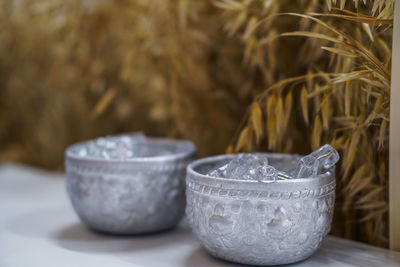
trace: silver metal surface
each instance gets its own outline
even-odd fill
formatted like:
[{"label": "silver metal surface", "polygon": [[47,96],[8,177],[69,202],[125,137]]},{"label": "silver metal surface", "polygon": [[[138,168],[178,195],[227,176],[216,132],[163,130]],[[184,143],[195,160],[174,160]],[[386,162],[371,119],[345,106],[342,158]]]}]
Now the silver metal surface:
[{"label": "silver metal surface", "polygon": [[[186,184],[186,190],[187,202],[186,213],[193,232],[206,250],[213,256],[238,263],[258,265],[273,265],[293,263],[308,258],[317,250],[330,230],[335,198],[335,183],[334,166],[325,173],[315,177],[285,180],[279,180],[274,183],[262,183],[255,181],[241,180],[225,178],[217,178],[205,175],[209,171],[230,161],[235,155],[221,155],[198,160],[190,164],[187,169]],[[269,164],[281,171],[298,160],[299,155],[267,154],[269,158]]]},{"label": "silver metal surface", "polygon": [[196,152],[195,146],[190,142],[166,139],[146,138],[151,146],[159,146],[176,152],[168,155],[132,158],[122,160],[114,159],[97,159],[81,157],[74,151],[79,151],[79,147],[86,143],[78,143],[66,149],[66,188],[72,204],[75,210],[83,222],[91,228],[100,231],[119,234],[134,234],[157,231],[170,228],[176,225],[184,214],[185,201],[184,184],[185,171],[187,164],[195,158]]}]

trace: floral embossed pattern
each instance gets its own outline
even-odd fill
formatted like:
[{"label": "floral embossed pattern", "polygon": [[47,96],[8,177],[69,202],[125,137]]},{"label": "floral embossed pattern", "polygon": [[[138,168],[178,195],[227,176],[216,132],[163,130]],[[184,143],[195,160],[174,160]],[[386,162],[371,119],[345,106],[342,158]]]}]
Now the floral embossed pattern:
[{"label": "floral embossed pattern", "polygon": [[260,185],[260,189],[240,188],[241,184],[215,183],[215,178],[209,177],[197,177],[195,173],[189,171],[186,179],[187,197],[186,213],[194,234],[208,252],[217,257],[231,261],[247,264],[268,265],[286,264],[302,260],[312,255],[319,247],[330,229],[335,199],[335,178],[333,173],[322,182],[316,180],[309,182],[305,179],[306,187],[299,182],[286,191],[275,185]]},{"label": "floral embossed pattern", "polygon": [[159,230],[171,227],[175,225],[183,215],[185,202],[184,195],[184,183],[185,169],[181,168],[167,171],[137,172],[130,175],[121,176],[116,173],[113,175],[94,171],[83,174],[72,171],[67,168],[67,190],[71,198],[71,201],[76,211],[83,221],[91,227],[98,230],[116,233],[138,233]]}]

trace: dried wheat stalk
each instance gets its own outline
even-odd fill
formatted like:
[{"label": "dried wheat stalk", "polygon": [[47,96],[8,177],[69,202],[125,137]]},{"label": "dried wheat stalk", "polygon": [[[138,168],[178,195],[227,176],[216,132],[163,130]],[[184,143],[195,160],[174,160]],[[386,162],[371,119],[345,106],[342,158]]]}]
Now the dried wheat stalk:
[{"label": "dried wheat stalk", "polygon": [[[254,97],[254,102],[250,105],[241,130],[234,139],[234,145],[228,146],[228,152],[261,149],[286,152],[297,151],[309,152],[325,143],[330,143],[340,151],[342,156],[338,173],[338,197],[334,233],[380,245],[387,245],[387,184],[389,103],[390,89],[390,62],[391,58],[390,45],[394,1],[375,1],[365,8],[370,8],[371,15],[345,10],[345,1],[341,1],[340,6],[342,10],[334,8],[335,2],[327,1],[327,8],[333,12],[323,11],[315,12],[312,2],[302,13],[283,13],[284,8],[280,7],[273,10],[266,6],[250,18],[242,20],[242,25],[229,26],[230,31],[237,30],[246,46],[251,46],[251,51],[244,55],[245,61],[255,68],[263,70],[265,62],[272,61],[267,55],[260,55],[258,51],[269,51],[280,42],[282,38],[306,37],[297,52],[297,58],[293,64],[303,63],[304,70],[302,75],[281,79],[275,82],[266,79],[266,88]],[[272,23],[283,20],[287,16],[299,19],[299,26],[297,30],[265,33]],[[232,1],[218,1],[217,5],[225,9],[230,16],[240,16],[259,1],[246,1],[241,7],[232,5]],[[264,76],[271,77],[276,69],[268,69]],[[355,1],[356,8],[361,6]]]}]

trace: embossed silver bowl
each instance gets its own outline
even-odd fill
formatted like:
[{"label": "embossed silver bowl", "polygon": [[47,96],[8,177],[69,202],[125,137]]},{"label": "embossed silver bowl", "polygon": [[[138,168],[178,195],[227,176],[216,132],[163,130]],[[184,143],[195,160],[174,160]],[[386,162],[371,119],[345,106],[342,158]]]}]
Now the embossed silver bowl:
[{"label": "embossed silver bowl", "polygon": [[136,234],[157,231],[170,228],[176,225],[184,214],[185,200],[185,192],[184,181],[187,164],[195,158],[196,148],[191,142],[166,139],[146,138],[147,145],[152,148],[171,151],[167,155],[121,159],[106,159],[92,158],[79,155],[79,150],[87,144],[87,142],[80,143],[73,145],[66,150],[66,189],[75,210],[82,221],[92,229],[105,232],[119,234]]},{"label": "embossed silver bowl", "polygon": [[[231,160],[234,155],[220,155],[196,160],[187,167],[186,186],[187,205],[186,213],[193,232],[206,250],[215,257],[238,263],[258,265],[273,265],[293,263],[305,259],[313,254],[320,246],[324,238],[330,230],[335,198],[335,182],[334,167],[323,174],[315,177],[287,180],[279,180],[273,183],[264,183],[253,181],[211,177],[206,175],[209,171],[225,164]],[[299,159],[297,155],[267,154],[270,164],[279,170],[284,170]]]}]

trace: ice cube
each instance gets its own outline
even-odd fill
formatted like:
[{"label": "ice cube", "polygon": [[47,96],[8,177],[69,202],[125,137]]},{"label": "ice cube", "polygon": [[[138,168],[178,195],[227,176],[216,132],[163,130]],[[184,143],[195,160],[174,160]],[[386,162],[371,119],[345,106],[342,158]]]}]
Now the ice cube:
[{"label": "ice cube", "polygon": [[326,144],[308,155],[301,158],[300,159],[295,166],[285,171],[278,174],[279,176],[283,176],[287,178],[303,178],[315,176],[322,173],[326,172],[330,168],[334,166],[339,160],[339,155],[337,151],[330,145]]},{"label": "ice cube", "polygon": [[332,167],[339,161],[340,157],[338,153],[333,147],[328,144],[326,144],[310,154],[312,155],[318,159],[319,163],[319,167],[318,171],[319,173],[323,173],[324,172]]},{"label": "ice cube", "polygon": [[274,167],[270,166],[266,165],[268,166],[263,166],[258,168],[256,174],[256,180],[264,182],[274,182],[278,179],[277,175],[278,173],[276,169]]},{"label": "ice cube", "polygon": [[252,154],[241,154],[234,157],[231,161],[226,164],[215,169],[209,171],[207,175],[215,177],[236,179],[251,180],[255,180],[267,182],[275,181],[277,178],[277,173],[276,169],[268,165],[268,157],[265,155],[257,153]]},{"label": "ice cube", "polygon": [[81,157],[85,157],[87,154],[87,150],[84,148],[80,148],[78,152],[78,155]]},{"label": "ice cube", "polygon": [[101,137],[89,142],[83,147],[79,153],[79,155],[83,156],[87,156],[99,158],[112,159],[124,159],[131,158],[137,156],[141,156],[141,150],[142,146],[140,144],[144,142],[146,137],[141,133],[134,133],[130,134],[126,134],[114,136]]},{"label": "ice cube", "polygon": [[316,176],[318,172],[318,168],[319,164],[317,158],[311,155],[308,155],[303,157],[299,160],[295,166],[285,171],[284,173],[292,178],[303,178],[307,177]]},{"label": "ice cube", "polygon": [[92,157],[98,157],[100,155],[100,151],[94,142],[89,142],[87,146],[87,154]]},{"label": "ice cube", "polygon": [[121,141],[116,144],[116,148],[112,151],[113,153],[114,151],[113,156],[118,159],[123,159],[130,158],[133,156],[133,152],[134,146],[131,144],[125,143]]},{"label": "ice cube", "polygon": [[106,142],[106,138],[100,137],[101,138],[97,138],[95,141],[95,145],[99,147],[101,147],[105,146],[107,141]]},{"label": "ice cube", "polygon": [[226,178],[226,170],[228,165],[226,164],[216,169],[210,171],[207,175],[218,178]]},{"label": "ice cube", "polygon": [[226,178],[232,178],[248,180],[256,180],[257,176],[258,168],[268,165],[268,161],[266,157],[261,158],[254,154],[242,154],[230,161],[227,166],[226,171]]}]

